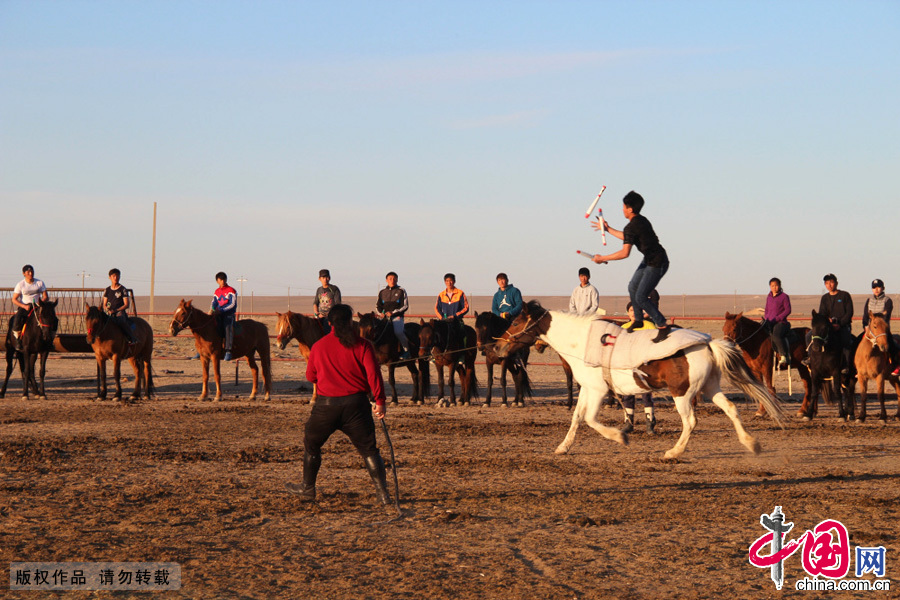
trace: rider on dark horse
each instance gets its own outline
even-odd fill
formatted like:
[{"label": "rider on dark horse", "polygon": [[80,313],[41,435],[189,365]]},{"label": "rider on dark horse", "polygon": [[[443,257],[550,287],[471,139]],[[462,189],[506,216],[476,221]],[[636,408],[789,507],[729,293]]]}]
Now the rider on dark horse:
[{"label": "rider on dark horse", "polygon": [[462,318],[469,310],[469,305],[465,293],[461,290],[455,287],[456,278],[453,273],[447,273],[444,277],[446,289],[439,294],[434,309],[435,314],[441,319],[447,321],[449,325],[449,334],[448,347],[454,347],[461,348],[465,346],[464,333]]},{"label": "rider on dark horse", "polygon": [[375,310],[382,318],[389,319],[395,334],[401,346],[403,351],[400,357],[403,361],[410,358],[409,343],[405,333],[405,325],[404,316],[409,307],[406,291],[398,283],[398,276],[396,272],[392,271],[386,274],[387,286],[379,292]]},{"label": "rider on dark horse", "polygon": [[763,324],[769,334],[774,347],[780,358],[778,365],[780,369],[790,365],[790,344],[788,338],[790,331],[790,325],[787,320],[792,310],[789,296],[783,290],[781,286],[781,280],[774,276],[769,282],[771,293],[767,295]]},{"label": "rider on dark horse", "polygon": [[329,269],[321,269],[319,272],[319,280],[320,284],[315,293],[313,306],[315,315],[325,334],[329,333],[331,329],[328,319],[328,315],[332,307],[342,303],[342,299],[340,290],[337,286],[330,283],[331,279]]},{"label": "rider on dark horse", "polygon": [[[842,349],[842,366],[841,373],[845,375],[849,374],[849,369],[853,359],[852,354],[854,343],[854,337],[851,330],[853,313],[853,304],[851,295],[847,292],[837,288],[837,279],[835,275],[829,273],[822,278],[828,292],[822,296],[818,313],[830,320],[832,331],[839,341]],[[811,340],[811,331],[807,337],[807,346]]]},{"label": "rider on dark horse", "polygon": [[22,352],[22,330],[30,313],[33,309],[33,304],[37,301],[48,301],[48,294],[44,282],[34,277],[34,268],[28,263],[21,269],[25,278],[15,286],[12,301],[18,307],[13,319],[12,328],[16,351]]},{"label": "rider on dark horse", "polygon": [[130,308],[130,300],[127,288],[119,283],[121,275],[119,268],[114,268],[109,271],[109,277],[111,285],[105,289],[103,296],[103,303],[111,321],[115,323],[124,333],[127,336],[129,345],[134,346],[138,341],[133,332],[127,316],[128,309]]}]

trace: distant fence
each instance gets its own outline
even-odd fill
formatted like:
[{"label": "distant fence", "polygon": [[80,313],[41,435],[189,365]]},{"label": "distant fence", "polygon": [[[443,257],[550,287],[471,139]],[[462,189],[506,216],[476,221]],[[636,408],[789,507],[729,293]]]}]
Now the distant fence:
[{"label": "distant fence", "polygon": [[[51,300],[58,300],[56,311],[60,322],[58,333],[65,334],[85,334],[84,318],[85,314],[84,303],[99,306],[105,289],[95,288],[53,288],[48,290],[48,294]],[[17,308],[12,301],[14,288],[0,288],[0,332],[5,336],[11,316],[16,313]]]}]

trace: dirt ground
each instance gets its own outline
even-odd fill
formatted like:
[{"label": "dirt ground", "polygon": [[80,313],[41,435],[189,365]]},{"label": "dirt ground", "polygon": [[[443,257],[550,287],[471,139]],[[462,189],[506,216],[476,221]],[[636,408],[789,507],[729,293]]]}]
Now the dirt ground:
[{"label": "dirt ground", "polygon": [[[684,456],[675,462],[662,459],[681,429],[671,399],[659,399],[657,436],[638,425],[628,447],[616,445],[583,426],[569,455],[552,453],[570,424],[559,366],[533,366],[534,397],[524,409],[476,406],[442,409],[409,405],[409,376],[399,373],[401,405],[389,409],[387,420],[396,453],[403,516],[375,504],[372,486],[358,457],[344,436],[336,434],[325,447],[317,503],[306,505],[284,491],[284,484],[301,476],[302,428],[310,409],[302,362],[276,362],[274,400],[248,403],[247,367],[236,387],[231,365],[223,402],[199,402],[199,362],[181,358],[190,352],[161,342],[157,353],[173,357],[155,362],[158,398],[133,405],[94,400],[93,362],[67,356],[49,361],[48,400],[21,400],[21,383],[15,374],[7,399],[0,400],[0,565],[16,561],[117,561],[178,562],[182,566],[183,589],[151,597],[218,598],[773,598],[792,593],[795,580],[804,576],[799,552],[785,563],[785,591],[777,592],[768,571],[748,564],[749,544],[765,533],[758,520],[779,505],[795,525],[792,540],[824,519],[839,519],[850,532],[850,545],[887,548],[887,577],[896,585],[900,475],[900,423],[839,423],[834,406],[826,406],[811,424],[792,420],[785,430],[751,416],[756,408],[738,400],[741,416],[764,447],[759,457],[745,452],[724,414],[707,402],[699,406],[700,421]],[[811,593],[805,597],[899,597],[893,592]],[[65,592],[58,597],[149,597],[146,593]],[[42,593],[10,591],[4,583],[4,598],[36,598]],[[621,411],[607,408],[601,416],[609,424],[621,422]],[[787,408],[792,415],[800,402],[799,380]],[[390,456],[380,430],[378,442],[389,464]],[[889,394],[889,414],[897,413],[897,399]],[[483,397],[486,374],[477,367]],[[278,356],[296,356],[295,346]]]}]

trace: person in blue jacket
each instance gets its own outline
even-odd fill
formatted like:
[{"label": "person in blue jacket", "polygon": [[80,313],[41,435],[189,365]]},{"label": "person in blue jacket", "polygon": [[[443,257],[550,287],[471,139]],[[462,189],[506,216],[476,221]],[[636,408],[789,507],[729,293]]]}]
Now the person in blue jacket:
[{"label": "person in blue jacket", "polygon": [[494,294],[492,304],[492,313],[503,318],[511,321],[522,311],[523,303],[521,292],[514,286],[509,283],[509,279],[506,274],[501,272],[497,275],[496,279],[499,286],[498,291]]}]

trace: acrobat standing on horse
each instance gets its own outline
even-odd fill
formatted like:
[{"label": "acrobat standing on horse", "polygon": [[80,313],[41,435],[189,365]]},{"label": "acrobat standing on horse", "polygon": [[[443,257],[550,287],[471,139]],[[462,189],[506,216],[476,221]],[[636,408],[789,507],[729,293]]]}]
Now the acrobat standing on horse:
[{"label": "acrobat standing on horse", "polygon": [[34,267],[27,263],[22,270],[24,279],[15,286],[11,302],[18,308],[13,318],[12,330],[15,341],[15,350],[20,352],[23,350],[21,333],[35,302],[40,301],[48,301],[48,295],[46,287],[43,281],[34,277]]},{"label": "acrobat standing on horse", "polygon": [[120,285],[121,272],[118,268],[114,268],[109,271],[109,277],[111,285],[106,288],[103,295],[103,305],[112,322],[121,329],[126,336],[130,346],[134,346],[138,341],[134,334],[128,321],[127,312],[130,307],[130,300],[127,287]]},{"label": "acrobat standing on horse", "polygon": [[623,249],[609,255],[595,254],[592,260],[599,264],[628,258],[634,245],[644,256],[628,286],[630,299],[635,308],[635,319],[629,332],[642,327],[645,312],[660,331],[655,338],[655,342],[663,341],[669,334],[669,327],[659,309],[649,302],[649,297],[669,268],[669,261],[666,251],[660,243],[649,220],[640,213],[644,205],[644,200],[640,194],[631,191],[623,199],[623,214],[630,221],[622,231],[612,228],[602,217],[591,224],[594,229],[607,231],[615,237],[623,241]]},{"label": "acrobat standing on horse", "polygon": [[227,282],[227,274],[223,272],[218,272],[215,277],[219,288],[215,290],[211,305],[212,314],[216,316],[217,325],[224,330],[224,361],[232,361],[232,355],[235,318],[237,306],[237,292]]}]

